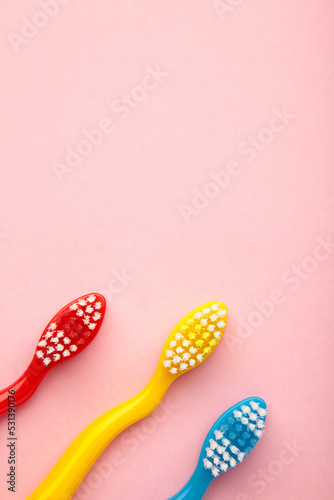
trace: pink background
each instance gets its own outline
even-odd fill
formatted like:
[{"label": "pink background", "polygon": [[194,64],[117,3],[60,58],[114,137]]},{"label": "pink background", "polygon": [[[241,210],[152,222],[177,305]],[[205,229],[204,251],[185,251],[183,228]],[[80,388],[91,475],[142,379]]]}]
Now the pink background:
[{"label": "pink background", "polygon": [[[1,187],[0,246],[1,279],[0,300],[0,377],[2,388],[14,381],[28,365],[43,327],[62,306],[84,293],[102,291],[108,298],[108,310],[103,327],[92,345],[80,357],[53,370],[29,402],[17,411],[18,447],[18,500],[23,499],[34,490],[75,436],[99,414],[137,393],[152,375],[166,337],[181,317],[202,303],[216,298],[225,302],[230,313],[223,343],[203,366],[182,377],[172,386],[160,410],[112,442],[76,494],[75,499],[165,500],[179,490],[193,471],[204,438],[212,423],[232,404],[254,394],[266,399],[269,409],[266,434],[252,454],[243,464],[214,481],[205,499],[332,499],[334,475],[330,472],[333,454],[333,343],[334,247],[320,250],[319,239],[333,238],[333,37],[334,4],[331,0],[253,1],[221,0],[220,16],[210,1],[64,1],[52,19],[38,14],[41,10],[39,1],[11,2],[0,0]],[[66,147],[76,148],[83,138],[83,131],[95,128],[107,117],[115,127],[78,165],[57,177],[53,162],[65,163]],[[5,417],[0,421],[0,497],[5,500],[15,498],[5,487],[7,426]],[[156,87],[145,94],[136,86],[143,84],[148,66],[164,72]],[[141,101],[121,113],[109,108],[112,102],[130,92]],[[27,22],[25,17],[44,25],[18,39]],[[273,120],[275,109],[290,116],[284,126]],[[211,186],[213,172],[228,179],[223,186]],[[246,154],[246,143],[258,136],[261,145]],[[227,164],[236,160],[238,170],[227,178]],[[192,208],[191,218],[182,216],[182,204]],[[128,277],[122,281],[114,277],[123,271]],[[259,311],[266,300],[266,317]]]}]

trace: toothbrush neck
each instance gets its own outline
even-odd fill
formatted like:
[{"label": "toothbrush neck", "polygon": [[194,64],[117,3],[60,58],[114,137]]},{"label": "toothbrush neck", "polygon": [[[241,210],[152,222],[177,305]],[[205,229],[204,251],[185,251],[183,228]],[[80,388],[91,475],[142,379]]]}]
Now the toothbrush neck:
[{"label": "toothbrush neck", "polygon": [[31,363],[24,373],[11,385],[0,391],[0,416],[8,412],[9,408],[15,408],[22,404],[32,396],[48,371],[44,370],[37,370],[32,363]]},{"label": "toothbrush neck", "polygon": [[[173,380],[170,376],[165,376],[165,369],[161,370],[159,366],[145,387],[134,397],[124,403],[127,408],[131,407],[134,412],[132,416],[128,413],[128,417],[136,416],[135,421],[143,418],[152,412],[160,403]],[[114,413],[114,409],[110,410]]]},{"label": "toothbrush neck", "polygon": [[209,471],[205,470],[201,463],[199,464],[191,477],[184,487],[176,494],[167,500],[201,500],[212,481],[213,477],[211,477]]}]

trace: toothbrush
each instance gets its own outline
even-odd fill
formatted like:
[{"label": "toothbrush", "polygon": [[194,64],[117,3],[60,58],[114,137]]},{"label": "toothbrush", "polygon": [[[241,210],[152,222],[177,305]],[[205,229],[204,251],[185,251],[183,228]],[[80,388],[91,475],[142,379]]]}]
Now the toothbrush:
[{"label": "toothbrush", "polygon": [[81,353],[92,341],[98,332],[102,323],[106,307],[105,298],[99,294],[87,294],[73,301],[60,310],[47,325],[40,338],[32,360],[29,366],[18,380],[0,392],[0,416],[8,412],[8,395],[12,394],[15,399],[15,408],[25,402],[32,396],[47,373],[53,368]]},{"label": "toothbrush", "polygon": [[146,386],[138,395],[108,411],[95,420],[79,434],[61,457],[47,476],[27,500],[51,500],[70,499],[96,460],[106,447],[118,434],[131,425],[149,414],[157,407],[172,382],[184,373],[201,364],[216,348],[222,336],[227,312],[225,305],[217,301],[213,301],[199,307],[183,318],[171,332],[163,348],[157,368],[153,376]]},{"label": "toothbrush", "polygon": [[259,397],[248,398],[238,403],[225,412],[215,423],[210,430],[204,442],[196,469],[191,478],[181,490],[168,500],[198,500],[202,499],[207,489],[213,480],[221,474],[241,463],[246,456],[251,452],[264,432],[266,416],[266,403],[260,398]]}]

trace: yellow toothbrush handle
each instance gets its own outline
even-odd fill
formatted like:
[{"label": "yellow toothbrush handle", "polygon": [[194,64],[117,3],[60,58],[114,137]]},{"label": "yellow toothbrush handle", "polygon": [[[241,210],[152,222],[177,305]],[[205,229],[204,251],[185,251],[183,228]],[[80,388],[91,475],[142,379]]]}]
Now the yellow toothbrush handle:
[{"label": "yellow toothbrush handle", "polygon": [[111,441],[122,431],[154,410],[162,399],[173,379],[167,375],[167,371],[158,366],[157,370],[148,384],[138,395],[108,411],[95,420],[83,430],[71,444],[39,486],[26,500],[70,500],[78,487],[94,463]]}]

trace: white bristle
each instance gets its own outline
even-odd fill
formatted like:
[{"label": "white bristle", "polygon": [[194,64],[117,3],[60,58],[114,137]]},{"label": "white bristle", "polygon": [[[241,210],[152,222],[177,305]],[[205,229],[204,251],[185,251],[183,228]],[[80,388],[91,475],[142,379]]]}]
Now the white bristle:
[{"label": "white bristle", "polygon": [[248,414],[251,412],[251,408],[248,406],[243,405],[242,407],[241,405],[241,409],[243,413]]},{"label": "white bristle", "polygon": [[198,354],[196,357],[198,361],[202,362],[203,360],[203,355],[202,354]]},{"label": "white bristle", "polygon": [[77,346],[73,344],[73,345],[70,346],[70,350],[73,352],[76,352],[78,348]]},{"label": "white bristle", "polygon": [[231,467],[235,467],[237,464],[236,460],[232,457],[231,459],[230,457],[230,463]]},{"label": "white bristle", "polygon": [[264,417],[265,416],[267,412],[266,409],[260,407],[257,409],[257,413],[262,417]]},{"label": "white bristle", "polygon": [[191,354],[195,354],[197,351],[198,350],[194,347],[190,347],[189,351]]},{"label": "white bristle", "polygon": [[214,433],[216,440],[221,439],[222,439],[223,435],[223,433],[221,431],[217,430],[215,430]]},{"label": "white bristle", "polygon": [[222,456],[223,456],[223,460],[226,462],[227,461],[230,459],[230,456],[228,452],[226,451],[225,451]]},{"label": "white bristle", "polygon": [[189,354],[191,353],[186,352],[182,355],[182,359],[185,361],[189,360],[191,355]]},{"label": "white bristle", "polygon": [[206,449],[206,453],[207,457],[212,457],[214,454],[214,452],[211,448],[207,447]]},{"label": "white bristle", "polygon": [[208,325],[207,327],[208,331],[209,331],[213,332],[215,329],[215,325]]},{"label": "white bristle", "polygon": [[71,343],[71,340],[67,337],[66,336],[63,340],[63,343],[66,344],[66,345]]},{"label": "white bristle", "polygon": [[248,428],[252,431],[254,431],[256,427],[255,424],[251,423],[249,423]]},{"label": "white bristle", "polygon": [[174,347],[176,346],[176,341],[174,340],[170,342],[169,345],[172,349]]},{"label": "white bristle", "polygon": [[252,411],[249,415],[249,419],[253,421],[256,421],[258,417],[257,414],[256,414],[253,412]]},{"label": "white bristle", "polygon": [[69,309],[73,311],[78,309],[78,304],[74,303],[76,304],[72,304]]},{"label": "white bristle", "polygon": [[226,310],[224,310],[220,309],[217,313],[219,317],[223,317],[226,316]]},{"label": "white bristle", "polygon": [[242,416],[242,412],[241,412],[237,410],[236,409],[233,413],[234,417],[238,419],[240,419]]},{"label": "white bristle", "polygon": [[238,453],[240,450],[234,445],[230,445],[229,450],[230,448],[230,451],[234,454],[238,454]]},{"label": "white bristle", "polygon": [[208,320],[204,318],[205,319],[201,319],[201,323],[203,326],[207,325]]},{"label": "white bristle", "polygon": [[217,304],[213,304],[211,307],[211,310],[215,311],[219,309],[219,306]]},{"label": "white bristle", "polygon": [[256,411],[259,406],[259,403],[257,402],[252,401],[249,403],[253,411]]},{"label": "white bristle", "polygon": [[187,369],[188,368],[188,364],[186,363],[181,363],[180,366],[180,370],[183,371]]},{"label": "white bristle", "polygon": [[228,446],[230,445],[230,441],[228,439],[224,438],[223,437],[222,442],[223,446],[227,447]]},{"label": "white bristle", "polygon": [[90,323],[88,326],[88,327],[90,330],[94,330],[96,327],[96,323]]},{"label": "white bristle", "polygon": [[171,374],[176,374],[178,372],[177,368],[174,367],[169,370]]},{"label": "white bristle", "polygon": [[85,306],[87,304],[86,300],[82,299],[78,301],[78,304],[81,306]]},{"label": "white bristle", "polygon": [[190,345],[190,341],[186,339],[184,340],[183,340],[182,344],[184,347],[188,347]]},{"label": "white bristle", "polygon": [[189,365],[193,367],[196,363],[197,362],[193,359],[190,359],[189,361]]},{"label": "white bristle", "polygon": [[204,458],[203,462],[205,469],[211,469],[213,465],[211,461],[210,461],[206,458]]},{"label": "white bristle", "polygon": [[261,438],[263,434],[263,430],[260,430],[258,429],[254,431],[254,434],[259,438]]},{"label": "white bristle", "polygon": [[210,308],[206,308],[202,310],[203,314],[207,315],[210,311]]},{"label": "white bristle", "polygon": [[51,342],[55,343],[56,345],[59,341],[58,337],[53,337],[52,339],[51,337]]},{"label": "white bristle", "polygon": [[249,421],[248,420],[246,417],[242,417],[241,419],[241,423],[245,425],[247,425]]},{"label": "white bristle", "polygon": [[181,359],[180,356],[175,356],[173,359],[173,363],[176,364],[180,363]]},{"label": "white bristle", "polygon": [[217,466],[213,466],[211,470],[212,473],[214,477],[217,477],[219,474],[219,470]]},{"label": "white bristle", "polygon": [[218,331],[217,331],[215,332],[214,333],[214,337],[219,340],[220,340],[220,339],[222,335],[222,333]]},{"label": "white bristle", "polygon": [[91,294],[88,298],[88,301],[91,303],[95,301],[96,300],[96,296],[92,294],[92,296]]},{"label": "white bristle", "polygon": [[53,333],[49,331],[45,334],[45,338],[48,339],[53,336]]},{"label": "white bristle", "polygon": [[238,461],[240,462],[244,459],[245,455],[245,453],[241,452],[239,453],[238,454]]},{"label": "white bristle", "polygon": [[97,310],[101,309],[102,305],[101,302],[96,302],[94,307],[96,308],[94,309],[99,309]]},{"label": "white bristle", "polygon": [[202,317],[202,313],[200,312],[198,312],[194,314],[194,318],[196,319],[200,319]]},{"label": "white bristle", "polygon": [[171,350],[167,350],[166,353],[166,357],[169,358],[173,357],[174,356],[174,352]]},{"label": "white bristle", "polygon": [[177,353],[179,354],[183,352],[185,350],[181,347],[177,347],[176,350]]},{"label": "white bristle", "polygon": [[54,361],[58,361],[61,357],[60,354],[56,353],[58,354],[54,354],[53,357]]},{"label": "white bristle", "polygon": [[224,321],[222,320],[220,320],[217,324],[218,328],[222,328],[226,325]]},{"label": "white bristle", "polygon": [[84,314],[83,310],[79,309],[76,314],[78,317],[82,317]]},{"label": "white bristle", "polygon": [[46,357],[43,361],[44,365],[47,365],[45,366],[49,365],[49,364],[51,361],[52,360],[48,357]]},{"label": "white bristle", "polygon": [[57,324],[55,323],[51,323],[49,327],[50,330],[55,330],[57,326]]},{"label": "white bristle", "polygon": [[223,454],[226,449],[225,447],[219,445],[217,448],[217,452],[221,455]]},{"label": "white bristle", "polygon": [[214,450],[217,448],[218,444],[215,440],[211,438],[209,441],[210,447],[213,451]]},{"label": "white bristle", "polygon": [[228,468],[228,464],[224,462],[221,462],[220,466],[221,470],[225,472]]},{"label": "white bristle", "polygon": [[64,350],[62,354],[63,354],[64,357],[66,357],[70,356],[70,351],[68,350]]},{"label": "white bristle", "polygon": [[179,340],[183,337],[181,333],[176,333],[174,337],[176,339],[174,340]]},{"label": "white bristle", "polygon": [[55,350],[55,348],[51,346],[50,345],[47,349],[47,354],[50,354],[54,352]]},{"label": "white bristle", "polygon": [[37,352],[36,350],[36,356],[39,358],[43,358],[44,356],[44,354],[42,350],[38,350]]},{"label": "white bristle", "polygon": [[60,338],[62,338],[64,335],[64,331],[60,330],[57,332],[57,337]]},{"label": "white bristle", "polygon": [[85,310],[87,313],[90,313],[94,311],[93,307],[89,305],[88,305]]},{"label": "white bristle", "polygon": [[218,319],[218,315],[216,314],[214,314],[210,316],[210,320],[213,322],[214,322]]},{"label": "white bristle", "polygon": [[47,341],[44,339],[42,340],[38,343],[38,346],[43,347],[45,347],[47,345]]},{"label": "white bristle", "polygon": [[265,424],[263,420],[258,420],[257,422],[257,426],[259,429],[263,429],[265,426]]},{"label": "white bristle", "polygon": [[59,351],[63,351],[64,350],[64,346],[62,344],[58,344],[56,348],[58,352]]},{"label": "white bristle", "polygon": [[100,319],[101,317],[101,313],[97,312],[95,312],[93,316],[93,320],[96,321]]},{"label": "white bristle", "polygon": [[213,456],[212,458],[215,465],[219,465],[220,464],[220,460],[218,455],[213,455]]},{"label": "white bristle", "polygon": [[170,367],[171,363],[171,361],[169,360],[164,360],[163,363],[164,367],[166,367],[166,368]]}]

